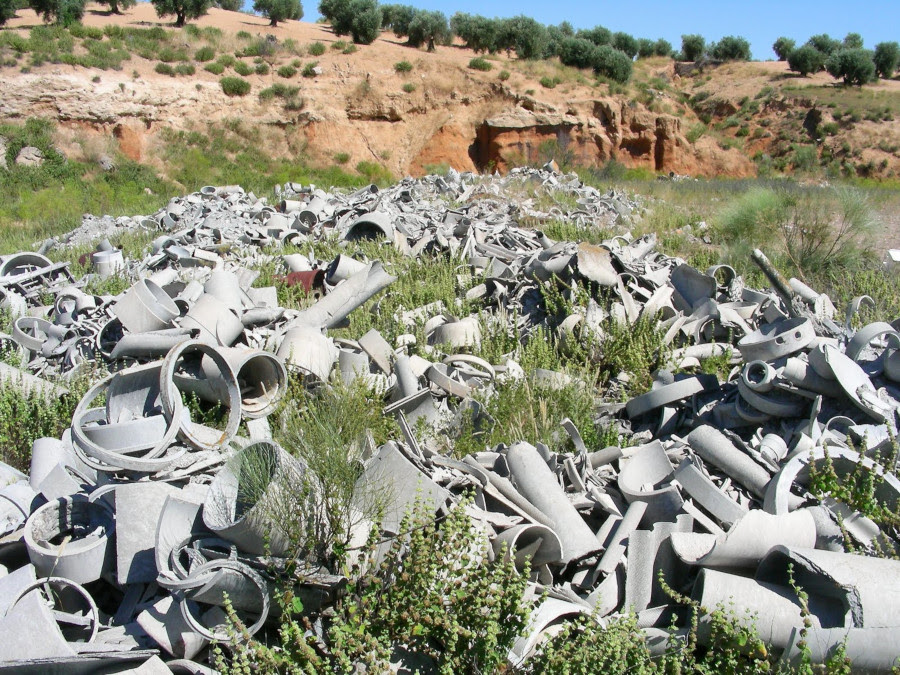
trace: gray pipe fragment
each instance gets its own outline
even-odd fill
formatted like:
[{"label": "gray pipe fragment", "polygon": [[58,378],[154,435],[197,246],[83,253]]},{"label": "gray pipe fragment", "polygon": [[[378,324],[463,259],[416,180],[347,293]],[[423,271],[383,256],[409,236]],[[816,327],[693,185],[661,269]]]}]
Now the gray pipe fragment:
[{"label": "gray pipe fragment", "polygon": [[299,491],[304,484],[306,468],[302,461],[289,455],[279,446],[271,442],[261,441],[249,446],[232,457],[218,473],[212,483],[203,510],[203,521],[209,529],[237,545],[239,550],[260,555],[266,554],[280,556],[288,553],[291,542],[288,536],[292,518],[296,517],[295,500],[291,496],[292,491]]},{"label": "gray pipe fragment", "polygon": [[[113,513],[100,502],[91,502],[81,495],[49,502],[32,513],[25,525],[25,542],[29,557],[40,575],[44,576],[55,575],[80,583],[87,583],[99,579],[103,573],[110,569],[116,524]],[[61,534],[64,540],[55,543]]]},{"label": "gray pipe fragment", "polygon": [[738,521],[748,512],[741,506],[725,494],[705,475],[698,468],[690,459],[684,459],[675,472],[675,479],[687,493],[725,526],[729,526]]},{"label": "gray pipe fragment", "polygon": [[618,478],[618,487],[630,504],[639,501],[647,503],[647,511],[643,518],[650,523],[662,520],[674,520],[675,515],[680,511],[683,500],[677,486],[671,482],[674,477],[673,468],[660,442],[654,441],[641,447],[630,457],[622,462]]},{"label": "gray pipe fragment", "polygon": [[[793,630],[803,623],[799,601],[791,588],[755,580],[710,569],[703,569],[699,573],[691,596],[704,607],[713,609],[721,605],[733,611],[736,619],[748,627],[754,627],[762,641],[779,649],[787,647]],[[703,643],[708,642],[710,634],[707,617],[702,617],[698,636]],[[822,626],[817,612],[820,608],[814,604],[811,608],[812,614],[810,618],[815,627]],[[826,620],[833,619],[833,615],[827,615]]]},{"label": "gray pipe fragment", "polygon": [[67,394],[68,390],[43,379],[4,363],[0,361],[0,384],[17,388],[25,395],[30,395],[34,394],[42,396],[47,399],[57,399]]},{"label": "gray pipe fragment", "polygon": [[[842,646],[847,657],[850,661],[850,672],[855,674],[878,675],[886,675],[894,672],[898,658],[897,631],[896,627],[882,628],[809,628],[805,637],[801,635],[801,627],[794,627],[780,661],[797,669],[801,667],[806,649],[812,664],[817,665],[824,664],[835,655],[838,648]],[[799,646],[801,639],[806,643],[802,651]]]},{"label": "gray pipe fragment", "polygon": [[765,496],[766,487],[771,479],[769,473],[746,454],[735,446],[722,432],[709,425],[701,425],[692,431],[686,439],[691,448],[702,458],[720,469],[760,498]]},{"label": "gray pipe fragment", "polygon": [[550,469],[538,453],[535,447],[525,442],[514,443],[507,451],[506,457],[510,472],[520,493],[549,519],[562,544],[562,559],[564,563],[584,557],[598,549],[598,543],[594,535],[581,516],[568,499]]},{"label": "gray pipe fragment", "polygon": [[352,311],[396,280],[396,278],[387,273],[379,260],[369,264],[367,268],[353,275],[309,308],[298,313],[294,324],[328,328],[334,328],[340,325]]},{"label": "gray pipe fragment", "polygon": [[686,532],[672,534],[672,545],[679,558],[690,565],[718,568],[755,568],[761,559],[776,545],[784,545],[812,548],[816,543],[816,522],[808,511],[801,509],[785,515],[775,516],[757,509],[747,512],[722,538],[709,534]]},{"label": "gray pipe fragment", "polygon": [[891,627],[900,628],[900,561],[838,552],[778,545],[772,548],[759,565],[756,575],[758,581],[777,584],[788,584],[788,566],[792,564],[795,582],[813,597],[819,598],[828,605],[835,617],[834,621],[823,623],[823,627],[852,626],[866,628]]}]

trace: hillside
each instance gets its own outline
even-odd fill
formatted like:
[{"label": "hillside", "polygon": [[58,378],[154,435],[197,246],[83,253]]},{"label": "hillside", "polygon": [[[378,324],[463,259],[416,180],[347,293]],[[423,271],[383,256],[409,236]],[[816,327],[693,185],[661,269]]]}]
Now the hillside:
[{"label": "hillside", "polygon": [[[428,166],[449,165],[461,170],[507,169],[516,164],[553,158],[569,164],[596,166],[613,159],[626,166],[689,175],[748,177],[769,169],[788,171],[826,165],[846,174],[889,176],[900,170],[900,82],[893,81],[851,90],[835,87],[827,74],[802,79],[787,72],[783,62],[727,64],[679,76],[674,61],[658,58],[637,61],[633,80],[626,86],[598,82],[591,74],[551,62],[520,61],[505,54],[486,57],[492,68],[484,72],[467,67],[474,54],[460,46],[438,46],[435,53],[412,49],[387,31],[373,45],[348,48],[326,25],[290,21],[272,29],[264,18],[216,9],[181,31],[171,30],[154,44],[143,35],[130,36],[123,51],[94,28],[118,26],[140,33],[172,24],[159,20],[150,4],[140,4],[117,16],[90,6],[78,37],[27,38],[40,21],[30,10],[22,10],[0,33],[0,122],[43,116],[58,120],[62,133],[61,149],[70,156],[83,150],[85,136],[101,147],[112,136],[125,156],[164,169],[161,156],[162,130],[202,131],[232,119],[260,128],[258,150],[274,157],[303,153],[314,163],[357,165],[360,161],[382,165],[395,175],[422,175]],[[228,76],[243,68],[251,88],[247,96],[226,96],[208,62],[195,60],[201,47],[211,48]],[[276,70],[292,64],[297,71],[317,66],[319,75],[282,77]],[[316,42],[325,47],[323,54],[311,56],[308,48]],[[66,131],[79,136],[79,144],[65,145]],[[399,73],[394,65],[405,60],[412,68]],[[164,74],[180,67],[182,75]]]}]

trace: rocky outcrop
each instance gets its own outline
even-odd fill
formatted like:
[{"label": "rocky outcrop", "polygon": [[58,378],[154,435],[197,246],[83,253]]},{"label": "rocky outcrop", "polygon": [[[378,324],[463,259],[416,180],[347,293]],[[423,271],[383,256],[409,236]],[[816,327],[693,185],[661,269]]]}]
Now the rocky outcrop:
[{"label": "rocky outcrop", "polygon": [[37,167],[41,166],[44,161],[44,155],[38,148],[30,146],[26,146],[21,148],[15,159],[15,163],[20,166]]},{"label": "rocky outcrop", "polygon": [[752,163],[738,151],[718,149],[722,158],[714,158],[710,147],[700,150],[686,140],[682,133],[680,119],[671,115],[657,114],[616,99],[601,99],[571,106],[566,113],[533,112],[520,107],[486,120],[478,127],[474,150],[470,153],[478,169],[495,168],[503,171],[517,164],[545,160],[550,156],[561,156],[573,163],[590,166],[616,160],[629,167],[645,167],[656,172],[709,173],[704,165],[711,160],[716,167],[729,166],[734,175],[745,176],[754,174]]},{"label": "rocky outcrop", "polygon": [[[33,116],[48,117],[82,132],[114,136],[123,155],[135,161],[155,163],[164,171],[155,151],[158,129],[201,129],[228,119],[243,120],[268,130],[271,140],[266,149],[274,155],[300,147],[314,162],[331,163],[338,157],[351,168],[363,161],[384,164],[394,175],[423,174],[430,166],[447,165],[459,170],[506,170],[515,165],[558,157],[577,165],[598,166],[610,160],[655,171],[707,175],[749,176],[756,172],[752,164],[738,149],[724,150],[712,142],[688,143],[679,117],[652,112],[640,104],[612,97],[568,101],[559,106],[530,95],[516,94],[501,83],[469,83],[470,75],[449,73],[441,86],[425,80],[411,93],[399,93],[385,85],[333,71],[304,84],[302,110],[289,109],[279,100],[261,102],[257,96],[225,97],[217,82],[174,79],[131,78],[109,74],[98,84],[79,72],[48,72],[0,77],[0,119],[26,119]],[[460,92],[458,79],[466,80],[467,87]]]}]

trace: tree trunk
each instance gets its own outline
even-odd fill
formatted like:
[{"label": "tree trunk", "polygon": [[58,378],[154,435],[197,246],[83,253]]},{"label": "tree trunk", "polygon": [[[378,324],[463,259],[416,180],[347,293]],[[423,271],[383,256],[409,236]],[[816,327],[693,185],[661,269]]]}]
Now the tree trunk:
[{"label": "tree trunk", "polygon": [[186,17],[184,12],[176,13],[176,20],[175,27],[181,28],[185,25],[186,21]]},{"label": "tree trunk", "polygon": [[277,27],[277,19],[273,18],[271,18],[269,26],[272,27]]}]

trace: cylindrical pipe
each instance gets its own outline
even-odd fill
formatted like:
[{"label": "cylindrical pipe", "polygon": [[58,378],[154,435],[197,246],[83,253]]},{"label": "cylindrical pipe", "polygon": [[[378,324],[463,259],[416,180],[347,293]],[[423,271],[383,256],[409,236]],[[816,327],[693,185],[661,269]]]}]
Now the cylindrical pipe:
[{"label": "cylindrical pipe", "polygon": [[535,447],[525,442],[517,442],[509,448],[506,456],[510,471],[521,494],[533,504],[552,521],[554,530],[559,534],[563,549],[563,562],[567,563],[572,560],[581,558],[597,550],[599,546],[594,534],[566,496],[553,473],[537,452]]},{"label": "cylindrical pipe", "polygon": [[708,425],[703,425],[693,430],[687,437],[687,442],[700,457],[718,467],[757,496],[761,498],[765,496],[765,490],[771,478],[767,471],[733,444],[727,436],[717,429]]}]

